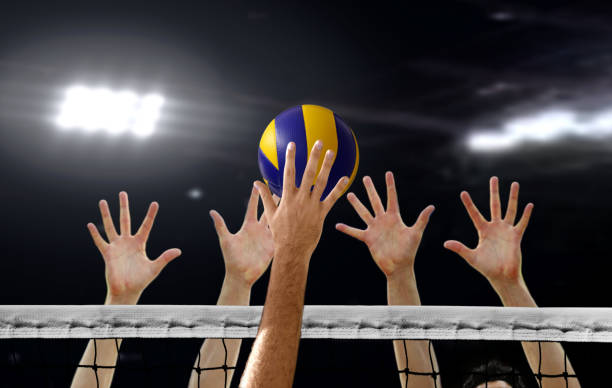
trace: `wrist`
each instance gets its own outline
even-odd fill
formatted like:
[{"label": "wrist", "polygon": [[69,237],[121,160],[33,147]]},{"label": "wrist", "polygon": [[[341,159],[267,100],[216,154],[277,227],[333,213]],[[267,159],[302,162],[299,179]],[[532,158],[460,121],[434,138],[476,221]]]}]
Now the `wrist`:
[{"label": "wrist", "polygon": [[275,247],[274,254],[273,264],[279,261],[289,261],[296,264],[296,265],[303,264],[308,268],[310,260],[314,251],[314,248],[312,249],[302,246],[298,246],[282,245],[281,246]]},{"label": "wrist", "polygon": [[105,301],[104,305],[134,305],[138,303],[141,293],[123,294],[118,295],[114,295],[108,292]]},{"label": "wrist", "polygon": [[398,271],[398,270],[387,276],[387,299],[388,305],[419,305],[421,304],[417,286],[415,274],[413,268],[409,267]]},{"label": "wrist", "polygon": [[252,286],[255,282],[250,282],[245,279],[244,276],[237,275],[226,271],[223,282],[222,288],[240,292],[248,292],[250,293]]},{"label": "wrist", "polygon": [[230,274],[226,273],[219,296],[217,301],[217,305],[232,305],[236,306],[243,305],[249,305],[250,303],[251,285],[246,282],[243,277],[237,277]]},{"label": "wrist", "polygon": [[413,266],[409,266],[404,268],[398,269],[389,274],[385,274],[387,279],[387,282],[391,283],[404,282],[416,282],[414,270]]},{"label": "wrist", "polygon": [[507,307],[536,307],[535,301],[533,299],[522,276],[521,276],[516,279],[493,282],[490,283],[501,300],[503,305]]}]

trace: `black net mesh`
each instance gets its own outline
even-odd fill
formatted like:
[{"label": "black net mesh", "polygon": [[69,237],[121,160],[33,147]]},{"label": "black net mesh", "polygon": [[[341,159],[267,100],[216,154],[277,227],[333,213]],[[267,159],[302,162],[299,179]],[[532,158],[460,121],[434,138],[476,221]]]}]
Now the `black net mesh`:
[{"label": "black net mesh", "polygon": [[[429,367],[425,370],[397,369],[391,341],[384,340],[302,339],[294,387],[331,386],[369,387],[376,386],[400,386],[400,378],[406,384],[417,376],[431,378],[435,387],[475,387],[488,381],[504,380],[514,387],[544,387],[548,379],[554,379],[569,388],[577,376],[569,372],[566,361],[563,372],[553,375],[531,370],[522,353],[520,341],[429,341]],[[253,340],[243,339],[242,351],[236,365],[228,365],[226,340],[220,340],[226,352],[222,364],[205,366],[201,364],[204,356],[201,352],[202,339],[147,339],[129,338],[120,343],[118,339],[95,339],[94,363],[78,364],[88,341],[81,339],[0,339],[1,371],[0,387],[69,387],[77,368],[86,368],[96,380],[96,386],[102,386],[102,374],[114,368],[113,387],[132,387],[137,386],[160,387],[186,386],[192,374],[223,373],[226,386],[237,387]],[[587,373],[579,375],[582,386],[601,386],[605,373],[594,370],[598,366],[604,368],[605,357],[593,363],[591,358],[602,351],[605,344],[569,343],[562,345],[570,350],[570,357],[575,370],[587,369]],[[100,341],[113,341],[119,351],[116,364],[106,365],[98,361]],[[435,367],[432,355],[435,349],[439,367]],[[402,340],[405,350],[410,345],[410,340]],[[236,372],[230,384],[230,371]]]},{"label": "black net mesh", "polygon": [[[66,387],[70,385],[77,368],[85,368],[95,380],[95,387],[103,386],[103,374],[113,370],[114,374],[112,387],[133,387],[137,386],[162,387],[186,386],[192,373],[199,375],[216,371],[225,374],[226,387],[229,380],[228,371],[236,369],[236,365],[228,365],[226,356],[225,362],[219,365],[204,367],[200,364],[201,356],[199,352],[202,340],[194,339],[125,339],[119,348],[119,339],[102,339],[92,340],[94,347],[94,358],[92,363],[81,364],[80,359],[89,341],[80,339],[2,339],[0,343],[0,356],[3,360],[0,364],[0,387]],[[99,361],[100,341],[114,341],[119,352],[116,363],[109,365]],[[224,346],[226,340],[220,339]]]}]

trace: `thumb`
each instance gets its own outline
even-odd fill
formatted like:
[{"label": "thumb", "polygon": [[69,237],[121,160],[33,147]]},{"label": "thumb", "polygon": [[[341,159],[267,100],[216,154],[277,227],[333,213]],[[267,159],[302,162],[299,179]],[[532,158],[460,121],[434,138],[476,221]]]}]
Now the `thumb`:
[{"label": "thumb", "polygon": [[222,216],[216,211],[212,209],[209,213],[211,217],[213,220],[216,231],[218,235],[219,239],[225,238],[229,233],[229,231]]},{"label": "thumb", "polygon": [[414,226],[418,231],[422,233],[425,229],[429,221],[431,214],[434,212],[435,208],[433,205],[430,205],[423,209],[414,225]]},{"label": "thumb", "polygon": [[473,250],[466,247],[463,243],[453,240],[449,240],[444,243],[445,248],[458,254],[469,263],[472,264],[473,262]]},{"label": "thumb", "polygon": [[264,213],[267,217],[269,220],[275,212],[277,207],[273,198],[270,190],[268,186],[258,181],[255,181],[254,184],[258,191],[262,201],[264,208]]},{"label": "thumb", "polygon": [[337,225],[336,223],[336,229],[341,232],[346,234],[354,238],[363,242],[364,242],[365,238],[365,231],[357,228],[351,227],[342,223],[338,223]]},{"label": "thumb", "polygon": [[160,255],[157,259],[153,261],[157,273],[161,272],[169,262],[180,256],[182,253],[181,249],[173,248],[167,250]]}]

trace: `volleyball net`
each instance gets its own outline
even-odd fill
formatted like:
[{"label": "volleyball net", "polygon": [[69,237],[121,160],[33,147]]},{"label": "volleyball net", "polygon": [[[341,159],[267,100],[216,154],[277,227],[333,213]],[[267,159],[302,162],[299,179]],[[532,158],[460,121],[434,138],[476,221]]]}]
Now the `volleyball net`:
[{"label": "volleyball net", "polygon": [[[569,387],[577,379],[598,383],[607,377],[605,359],[598,359],[612,339],[612,308],[520,308],[443,306],[304,306],[301,347],[295,386],[310,386],[317,381],[319,386],[333,386],[353,380],[352,386],[400,386],[398,376],[406,381],[413,376],[428,377],[449,387],[468,378],[485,381],[522,379],[527,386],[541,386],[544,379],[558,379]],[[170,306],[140,305],[136,306],[0,306],[0,356],[1,386],[11,387],[28,386],[51,387],[68,386],[77,368],[89,368],[96,377],[104,370],[116,370],[113,386],[133,386],[135,381],[148,386],[186,386],[190,375],[217,371],[226,375],[235,370],[232,386],[237,386],[250,347],[243,344],[238,366],[227,361],[227,344],[238,338],[250,343],[257,333],[262,306]],[[537,343],[539,367],[544,363],[542,348],[547,343],[563,343],[564,367],[553,374],[529,367],[521,354],[521,342]],[[426,341],[431,363],[421,371],[408,367],[397,370],[391,340],[400,340],[407,359],[411,341]],[[201,343],[203,339],[216,339],[226,352],[217,365],[202,365]],[[101,347],[113,343],[119,355],[116,362],[104,365],[99,358]],[[81,356],[88,342],[94,346],[92,363],[80,364]],[[502,358],[506,368],[490,370],[487,364]],[[567,368],[568,352],[576,373]],[[440,364],[433,362],[434,348]]]}]

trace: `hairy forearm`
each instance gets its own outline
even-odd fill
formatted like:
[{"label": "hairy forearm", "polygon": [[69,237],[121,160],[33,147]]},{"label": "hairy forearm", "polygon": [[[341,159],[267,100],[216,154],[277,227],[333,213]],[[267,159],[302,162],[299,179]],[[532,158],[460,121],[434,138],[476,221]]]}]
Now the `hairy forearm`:
[{"label": "hairy forearm", "polygon": [[[405,370],[407,367],[409,371],[427,373],[439,370],[435,354],[432,347],[430,356],[429,341],[419,341],[397,340],[393,343],[398,370]],[[391,275],[387,277],[387,297],[389,305],[421,305],[413,269],[409,269]],[[436,386],[434,380],[431,376],[413,375],[408,376],[404,373],[399,373],[402,388],[432,387]],[[440,387],[440,381],[437,376],[437,387]]]},{"label": "hairy forearm", "polygon": [[[229,367],[235,367],[238,359],[241,343],[241,339],[206,339],[202,346],[194,364],[194,368],[220,368],[226,365]],[[251,290],[251,286],[240,280],[226,274],[217,303],[217,305],[249,305]],[[191,388],[200,387],[229,387],[234,373],[234,369],[229,369],[226,371],[222,369],[216,369],[212,370],[203,370],[198,374],[196,369],[192,371],[188,386]]]},{"label": "hairy forearm", "polygon": [[[88,388],[93,387],[98,388],[110,387],[116,366],[119,348],[122,342],[122,339],[98,339],[89,341],[85,351],[78,365],[97,365],[98,369],[95,370],[91,367],[78,367],[72,381],[71,388]],[[124,297],[107,295],[105,305],[135,305],[139,299],[139,295],[135,295]]]},{"label": "hairy forearm", "polygon": [[280,249],[275,252],[267,295],[258,334],[247,363],[240,386],[244,388],[264,387],[269,388],[287,388],[292,385],[297,359],[298,352],[305,291],[310,254],[288,249]]},{"label": "hairy forearm", "polygon": [[[566,358],[564,350],[561,344],[549,342],[522,342],[523,349],[533,373],[540,373],[543,375],[560,375],[565,372],[571,375],[576,375],[569,360]],[[522,278],[514,282],[503,284],[499,283],[493,286],[502,301],[503,305],[507,307],[537,307],[535,302]],[[563,388],[567,387],[574,388],[579,388],[580,384],[577,378],[569,378],[567,386],[566,381],[563,377],[544,377],[541,382],[542,388]]]}]

